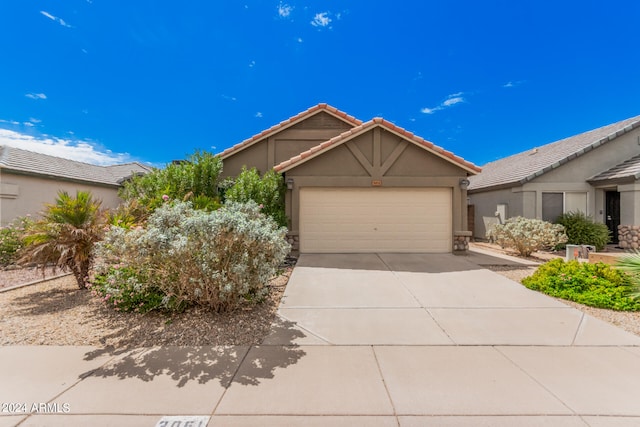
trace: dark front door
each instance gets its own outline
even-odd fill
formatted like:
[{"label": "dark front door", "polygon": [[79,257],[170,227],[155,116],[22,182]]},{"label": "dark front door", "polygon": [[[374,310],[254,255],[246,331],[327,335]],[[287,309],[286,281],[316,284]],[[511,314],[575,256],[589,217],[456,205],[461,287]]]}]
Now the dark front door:
[{"label": "dark front door", "polygon": [[606,207],[605,212],[605,222],[607,226],[611,233],[611,242],[617,245],[618,241],[618,225],[620,225],[620,193],[616,191],[605,191],[605,203]]}]

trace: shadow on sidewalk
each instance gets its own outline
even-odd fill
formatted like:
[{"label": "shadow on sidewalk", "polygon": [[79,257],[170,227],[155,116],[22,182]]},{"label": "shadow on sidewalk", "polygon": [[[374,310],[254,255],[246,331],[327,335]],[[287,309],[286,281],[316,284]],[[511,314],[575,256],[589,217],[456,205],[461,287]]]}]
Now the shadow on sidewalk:
[{"label": "shadow on sidewalk", "polygon": [[[196,381],[201,384],[217,379],[224,388],[229,387],[232,381],[245,385],[259,385],[262,379],[269,379],[274,377],[277,368],[285,368],[298,362],[307,353],[292,342],[299,338],[304,338],[304,333],[294,328],[295,323],[279,319],[272,328],[273,333],[277,335],[281,341],[288,344],[273,346],[259,346],[255,348],[268,348],[268,351],[259,351],[249,352],[251,346],[198,346],[180,347],[170,346],[146,348],[115,348],[111,346],[85,353],[84,360],[89,361],[105,355],[114,356],[114,359],[97,369],[80,374],[80,378],[95,377],[107,378],[112,377],[121,379],[136,378],[145,382],[151,381],[160,376],[168,377],[175,381],[177,387],[182,387],[190,381]],[[242,364],[241,373],[238,371]]]}]

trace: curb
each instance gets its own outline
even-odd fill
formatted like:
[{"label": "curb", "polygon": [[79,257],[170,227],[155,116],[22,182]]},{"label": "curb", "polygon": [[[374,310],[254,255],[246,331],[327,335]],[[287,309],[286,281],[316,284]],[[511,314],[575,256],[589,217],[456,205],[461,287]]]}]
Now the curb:
[{"label": "curb", "polygon": [[68,276],[73,274],[70,272],[66,273],[65,273],[54,276],[44,278],[25,283],[3,288],[0,289],[0,294],[4,292],[6,292],[24,287],[37,284],[48,281]]}]

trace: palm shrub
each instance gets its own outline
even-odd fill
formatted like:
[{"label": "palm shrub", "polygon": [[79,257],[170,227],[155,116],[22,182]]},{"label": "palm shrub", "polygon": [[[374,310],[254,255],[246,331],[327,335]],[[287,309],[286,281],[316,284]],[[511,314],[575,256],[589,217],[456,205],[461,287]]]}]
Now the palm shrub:
[{"label": "palm shrub", "polygon": [[[165,295],[157,308],[172,310],[194,304],[204,306],[218,312],[230,311],[242,304],[261,300],[268,292],[267,283],[274,275],[290,249],[285,239],[286,229],[280,227],[269,217],[263,214],[257,204],[251,201],[245,204],[228,201],[221,209],[210,212],[193,209],[190,202],[165,203],[150,216],[145,227],[138,227],[128,230],[113,226],[96,249],[103,263],[96,268],[102,284],[110,284],[100,288],[104,295],[116,301],[124,301],[120,308],[125,309],[132,306],[128,301],[136,300],[135,293],[159,290]],[[121,269],[126,269],[126,274],[122,274]]]},{"label": "palm shrub", "polygon": [[43,270],[49,263],[64,270],[70,269],[74,276],[80,289],[85,289],[89,279],[89,271],[94,260],[93,251],[94,245],[101,240],[104,230],[104,216],[100,210],[101,202],[94,199],[90,192],[78,191],[75,197],[70,196],[67,192],[59,192],[55,202],[47,205],[41,219],[33,223],[27,230],[23,239],[25,245],[20,262],[27,263],[37,263]]},{"label": "palm shrub", "polygon": [[578,245],[593,245],[599,251],[605,248],[610,239],[610,232],[606,224],[599,223],[595,223],[592,218],[587,216],[581,212],[568,212],[557,218],[556,223],[564,226],[568,239],[566,243]]},{"label": "palm shrub", "polygon": [[235,179],[233,184],[226,190],[225,195],[226,200],[244,203],[249,201],[253,201],[261,207],[263,213],[274,219],[278,225],[285,227],[289,224],[285,212],[285,193],[286,189],[283,176],[271,169],[261,177],[256,168],[247,169],[243,168],[241,172]]},{"label": "palm shrub", "polygon": [[487,233],[487,237],[493,238],[502,248],[506,247],[515,249],[521,256],[528,257],[534,252],[539,250],[552,248],[559,244],[566,242],[567,238],[563,226],[536,219],[530,219],[522,217],[514,217],[506,220],[504,224],[495,224]]},{"label": "palm shrub", "polygon": [[220,199],[218,189],[219,177],[223,167],[222,161],[218,156],[206,151],[196,151],[184,161],[171,163],[164,168],[158,168],[147,174],[132,177],[129,181],[125,182],[119,193],[120,197],[126,201],[136,199],[151,212],[163,204],[166,199],[175,200],[182,200],[193,199],[197,200],[197,204],[209,209],[218,208]]},{"label": "palm shrub", "polygon": [[634,290],[631,295],[639,299],[640,301],[640,252],[636,251],[635,252],[619,258],[616,264],[616,267],[623,271],[627,273],[632,284],[633,284]]},{"label": "palm shrub", "polygon": [[640,311],[640,299],[634,298],[631,294],[633,287],[629,276],[621,271],[603,263],[584,263],[574,260],[566,262],[562,258],[558,258],[541,265],[533,275],[522,280],[523,285],[531,289],[539,291],[549,295],[573,301],[595,307],[617,310],[632,311]]}]

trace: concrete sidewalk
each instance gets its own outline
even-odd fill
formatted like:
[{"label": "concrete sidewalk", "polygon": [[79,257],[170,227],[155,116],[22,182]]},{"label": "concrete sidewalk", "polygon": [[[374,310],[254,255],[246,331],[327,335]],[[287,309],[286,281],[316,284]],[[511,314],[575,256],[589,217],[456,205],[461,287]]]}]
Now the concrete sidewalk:
[{"label": "concrete sidewalk", "polygon": [[353,426],[640,426],[640,338],[589,316],[480,267],[487,264],[516,262],[476,253],[463,258],[450,255],[303,255],[292,275],[272,334],[258,347],[149,348],[126,352],[88,347],[0,347],[0,426],[58,426],[81,425],[110,426]]}]

